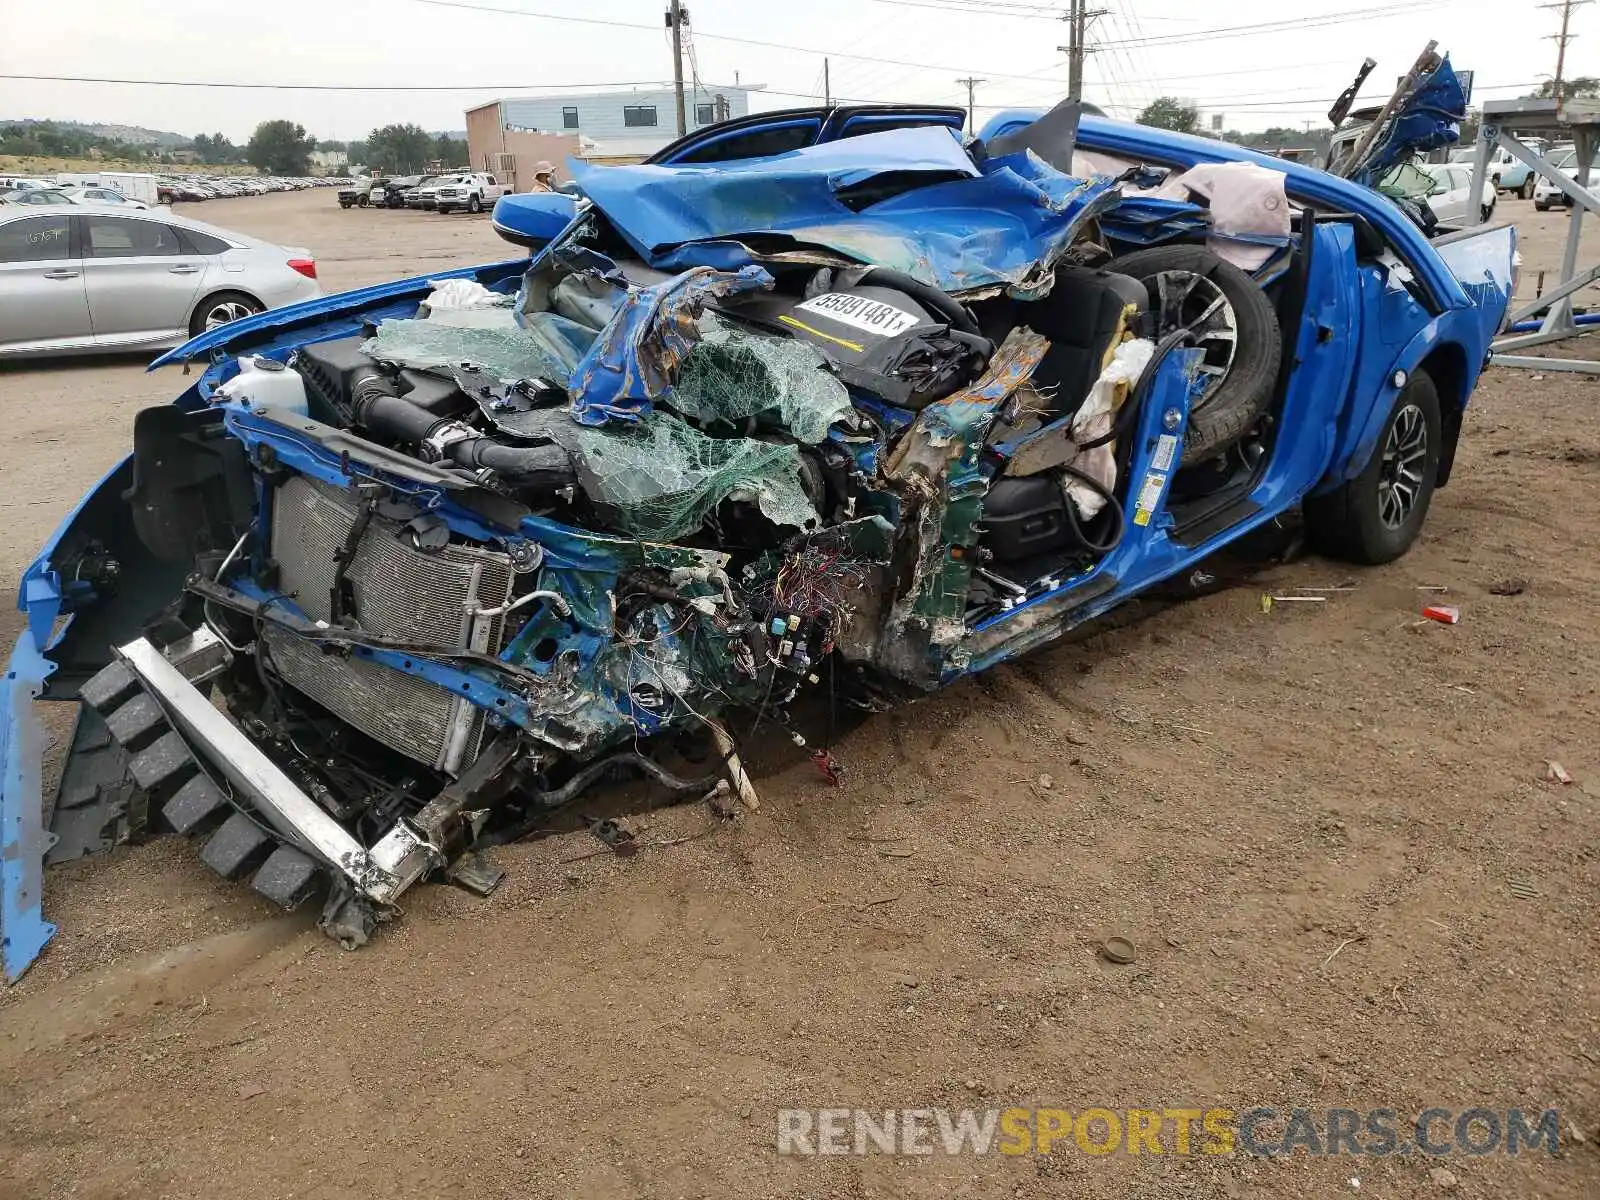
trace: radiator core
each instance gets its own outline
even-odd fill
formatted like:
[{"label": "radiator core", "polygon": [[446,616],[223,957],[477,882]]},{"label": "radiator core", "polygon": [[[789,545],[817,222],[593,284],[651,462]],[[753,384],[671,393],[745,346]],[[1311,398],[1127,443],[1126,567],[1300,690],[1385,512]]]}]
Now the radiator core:
[{"label": "radiator core", "polygon": [[[431,554],[416,549],[393,523],[375,517],[367,526],[346,573],[353,615],[366,632],[428,646],[498,652],[505,618],[474,616],[476,609],[502,607],[510,597],[514,574],[508,555],[452,544]],[[272,664],[287,683],[371,738],[427,765],[454,775],[475,757],[483,734],[483,710],[448,690],[377,663],[324,653],[318,645],[268,623],[262,632]],[[311,619],[329,621],[337,562],[358,515],[358,503],[350,494],[295,474],[277,489],[273,507],[272,556],[279,569],[278,586]]]}]

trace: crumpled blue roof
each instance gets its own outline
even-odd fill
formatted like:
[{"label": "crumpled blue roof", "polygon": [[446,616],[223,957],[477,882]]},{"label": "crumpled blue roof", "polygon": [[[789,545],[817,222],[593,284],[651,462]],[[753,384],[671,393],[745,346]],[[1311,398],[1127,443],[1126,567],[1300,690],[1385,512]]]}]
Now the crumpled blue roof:
[{"label": "crumpled blue roof", "polygon": [[769,251],[773,240],[829,250],[853,260],[895,269],[951,293],[998,286],[1020,295],[1048,286],[1046,278],[1084,220],[1117,202],[1117,187],[1109,180],[1086,181],[1062,174],[1028,153],[976,162],[947,128],[923,126],[862,135],[769,157],[703,165],[594,167],[574,161],[570,166],[580,187],[643,259],[659,269],[679,271],[706,264],[725,271],[754,260],[745,241],[756,240]]}]

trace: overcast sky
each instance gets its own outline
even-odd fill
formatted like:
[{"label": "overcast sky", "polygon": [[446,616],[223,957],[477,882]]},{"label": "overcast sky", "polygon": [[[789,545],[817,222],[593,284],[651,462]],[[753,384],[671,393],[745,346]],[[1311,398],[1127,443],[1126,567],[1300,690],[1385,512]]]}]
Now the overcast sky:
[{"label": "overcast sky", "polygon": [[[318,91],[0,80],[0,116],[125,123],[192,134],[219,131],[242,142],[260,119],[290,117],[321,138],[352,139],[391,121],[413,121],[432,129],[463,129],[463,109],[503,95],[527,94],[568,84],[592,88],[672,78],[663,0],[278,0],[263,5],[201,0],[0,0],[0,74],[90,76],[110,79],[337,85],[348,90]],[[1117,116],[1130,116],[1157,94],[1188,96],[1238,129],[1325,121],[1324,112],[1366,54],[1380,62],[1362,98],[1378,98],[1432,37],[1458,66],[1476,70],[1475,101],[1516,96],[1554,72],[1558,14],[1531,0],[1333,0],[1243,0],[1201,5],[1188,0],[1096,0],[1107,12],[1094,26],[1085,95]],[[689,9],[697,70],[706,82],[768,85],[754,108],[786,107],[821,98],[824,54],[830,57],[834,97],[966,103],[958,77],[977,76],[978,121],[999,107],[1050,104],[1064,91],[1066,27],[1043,0],[813,0],[791,5],[759,0],[694,0]],[[1574,12],[1567,75],[1600,74],[1600,5]],[[357,90],[396,85],[427,85],[435,91]]]}]

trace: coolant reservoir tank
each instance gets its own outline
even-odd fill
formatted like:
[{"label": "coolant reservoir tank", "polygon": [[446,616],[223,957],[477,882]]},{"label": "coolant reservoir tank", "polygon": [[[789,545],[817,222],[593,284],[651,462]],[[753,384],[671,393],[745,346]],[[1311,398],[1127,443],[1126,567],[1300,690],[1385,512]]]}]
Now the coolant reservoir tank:
[{"label": "coolant reservoir tank", "polygon": [[223,400],[242,404],[253,409],[269,409],[289,412],[301,416],[309,415],[304,380],[296,370],[268,357],[240,357],[236,375],[216,389],[216,395]]}]

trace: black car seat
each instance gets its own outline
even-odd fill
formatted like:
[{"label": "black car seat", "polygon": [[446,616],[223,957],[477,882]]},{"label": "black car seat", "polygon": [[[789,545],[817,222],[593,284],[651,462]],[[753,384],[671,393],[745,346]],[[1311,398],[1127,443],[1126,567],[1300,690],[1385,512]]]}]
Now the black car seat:
[{"label": "black car seat", "polygon": [[1137,279],[1110,271],[1071,266],[1059,268],[1051,293],[1042,301],[1027,305],[1026,323],[1049,340],[1050,346],[1034,378],[1035,389],[1051,401],[1050,421],[1076,411],[1127,332],[1137,334],[1149,305],[1148,291]]}]

